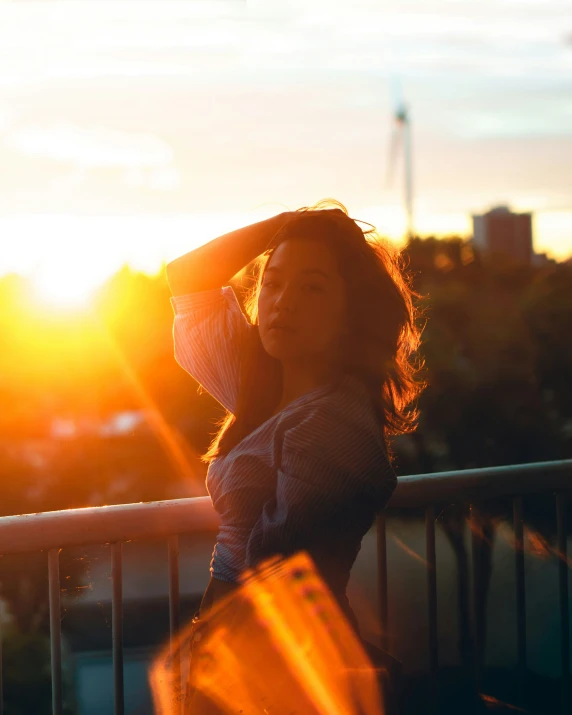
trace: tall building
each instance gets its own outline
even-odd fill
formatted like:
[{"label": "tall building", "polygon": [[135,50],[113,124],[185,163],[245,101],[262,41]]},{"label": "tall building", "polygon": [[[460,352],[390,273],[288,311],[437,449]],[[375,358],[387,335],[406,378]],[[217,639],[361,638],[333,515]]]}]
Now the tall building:
[{"label": "tall building", "polygon": [[473,231],[474,235],[473,242],[476,248],[488,253],[502,253],[509,254],[516,260],[530,264],[533,260],[532,213],[526,213],[519,214],[511,212],[507,206],[499,206],[482,215],[473,215]]}]

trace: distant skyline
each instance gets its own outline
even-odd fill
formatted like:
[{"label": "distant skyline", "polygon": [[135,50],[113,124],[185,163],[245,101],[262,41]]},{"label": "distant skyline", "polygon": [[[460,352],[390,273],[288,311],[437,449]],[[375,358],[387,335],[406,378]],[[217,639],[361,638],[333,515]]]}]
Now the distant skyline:
[{"label": "distant skyline", "polygon": [[53,272],[65,265],[84,265],[88,282],[115,270],[125,261],[149,269],[233,227],[331,196],[345,203],[353,216],[375,223],[381,233],[399,241],[405,228],[400,163],[389,187],[386,180],[392,122],[394,78],[398,80],[413,120],[415,227],[421,235],[471,234],[471,215],[504,203],[517,211],[534,211],[534,249],[561,260],[572,254],[572,19],[569,0],[359,0],[328,2],[313,0],[113,0],[0,2],[0,272]]}]

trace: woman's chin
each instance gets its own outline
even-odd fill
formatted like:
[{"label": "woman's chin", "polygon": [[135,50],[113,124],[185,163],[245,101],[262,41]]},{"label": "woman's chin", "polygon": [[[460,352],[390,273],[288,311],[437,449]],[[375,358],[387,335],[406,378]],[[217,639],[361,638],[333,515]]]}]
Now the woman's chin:
[{"label": "woman's chin", "polygon": [[286,339],[275,337],[266,338],[262,342],[263,346],[266,352],[272,357],[276,359],[293,358],[300,352],[295,345],[294,345]]},{"label": "woman's chin", "polygon": [[297,351],[289,350],[284,346],[271,345],[263,344],[264,348],[267,353],[272,357],[278,360],[282,360],[295,357]]}]

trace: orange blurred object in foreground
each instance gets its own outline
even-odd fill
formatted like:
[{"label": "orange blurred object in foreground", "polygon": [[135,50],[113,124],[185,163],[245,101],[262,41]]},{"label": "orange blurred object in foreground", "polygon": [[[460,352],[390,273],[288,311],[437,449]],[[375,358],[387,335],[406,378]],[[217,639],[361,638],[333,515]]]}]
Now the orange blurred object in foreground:
[{"label": "orange blurred object in foreground", "polygon": [[[383,715],[377,672],[372,665],[360,641],[327,587],[318,575],[309,556],[302,552],[286,560],[273,559],[246,575],[243,584],[208,611],[208,622],[194,646],[188,685],[214,702],[221,712],[248,715],[267,713],[274,715]],[[166,646],[151,668],[150,679],[156,715],[181,715],[181,697],[185,690],[189,671],[188,654],[193,625],[189,624],[181,633],[177,644]]]}]

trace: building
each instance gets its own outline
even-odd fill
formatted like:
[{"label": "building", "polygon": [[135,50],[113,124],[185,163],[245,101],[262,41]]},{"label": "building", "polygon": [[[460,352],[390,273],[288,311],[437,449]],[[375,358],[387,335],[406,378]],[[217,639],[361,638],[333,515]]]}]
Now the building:
[{"label": "building", "polygon": [[517,261],[529,264],[533,263],[534,259],[532,228],[532,213],[512,213],[507,206],[499,206],[482,215],[473,215],[473,244],[479,250],[486,253],[503,253],[511,256]]}]

